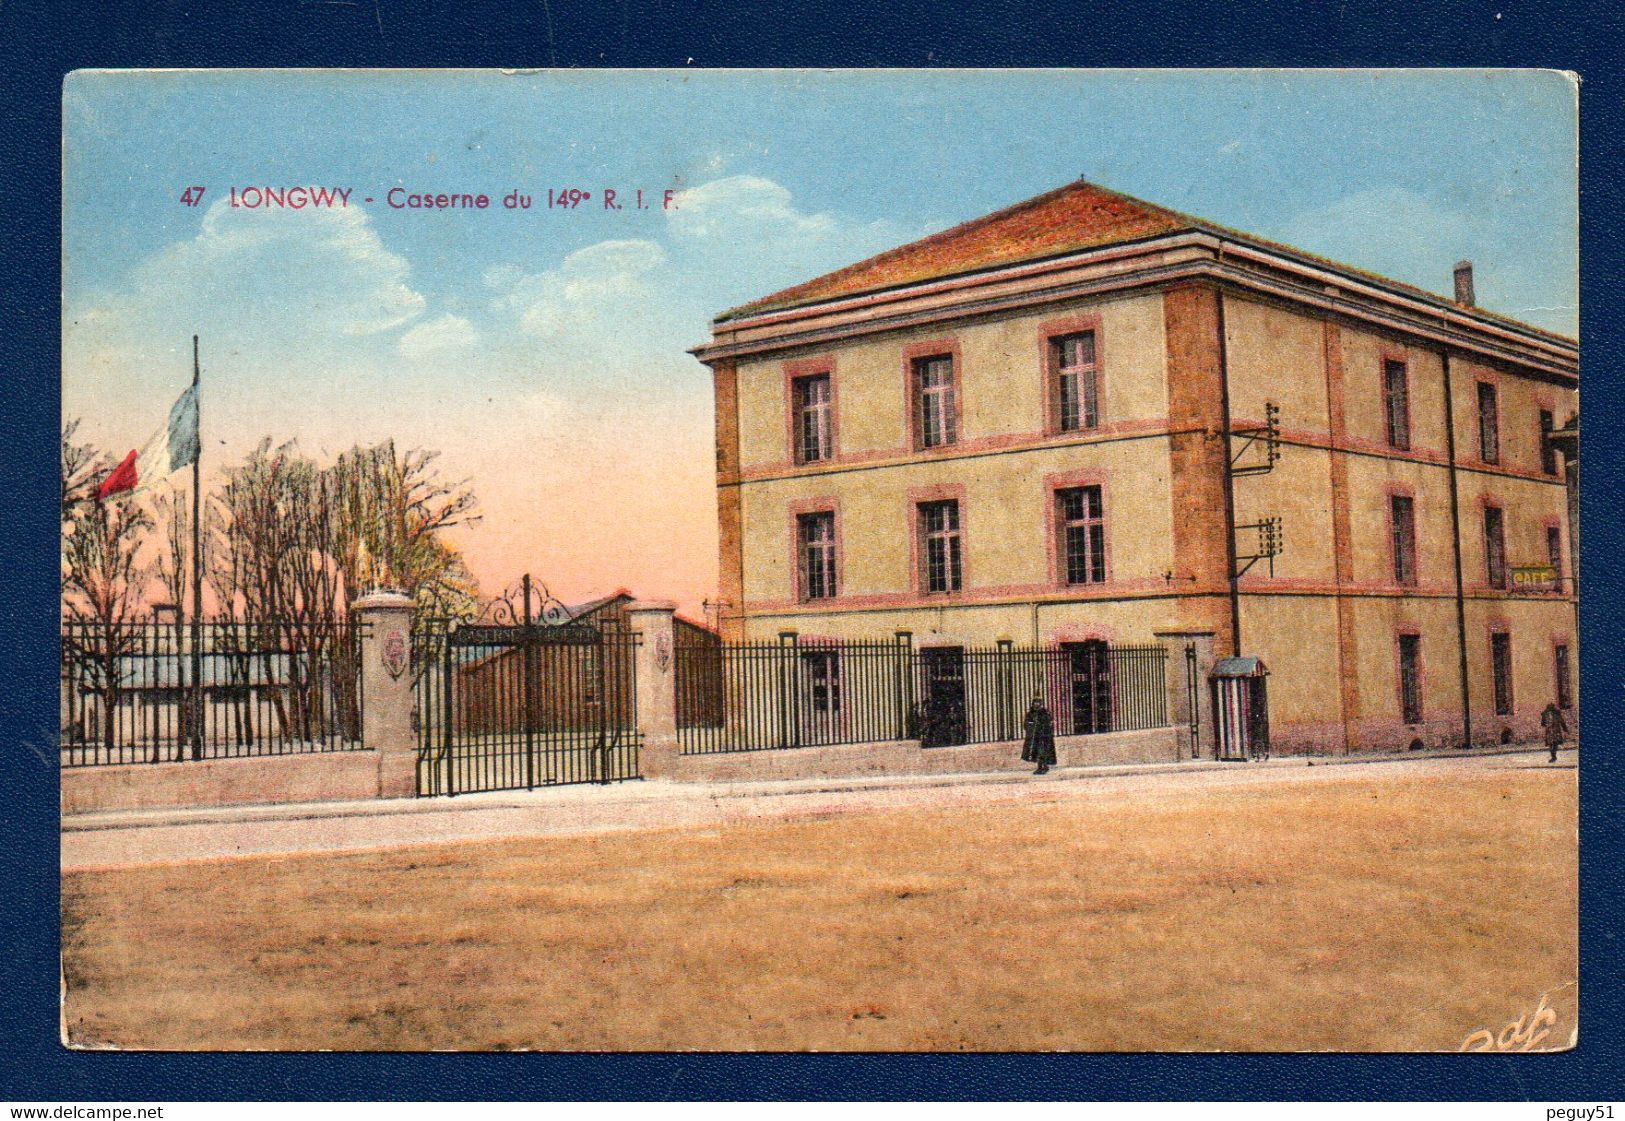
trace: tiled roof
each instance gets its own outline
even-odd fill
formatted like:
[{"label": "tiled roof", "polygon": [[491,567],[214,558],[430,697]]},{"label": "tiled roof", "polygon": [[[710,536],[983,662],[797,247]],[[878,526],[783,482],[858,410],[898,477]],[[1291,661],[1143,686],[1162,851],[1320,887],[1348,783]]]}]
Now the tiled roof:
[{"label": "tiled roof", "polygon": [[717,318],[726,319],[904,285],[1193,228],[1192,218],[1080,180],[1004,209],[886,252],[731,310]]},{"label": "tiled roof", "polygon": [[[1437,303],[1452,302],[1439,294],[1129,196],[1080,179],[1020,203],[885,252],[722,313],[718,322],[920,283],[1180,232],[1200,231],[1280,252]],[[1477,307],[1472,312],[1485,318],[1572,343],[1571,339]]]}]

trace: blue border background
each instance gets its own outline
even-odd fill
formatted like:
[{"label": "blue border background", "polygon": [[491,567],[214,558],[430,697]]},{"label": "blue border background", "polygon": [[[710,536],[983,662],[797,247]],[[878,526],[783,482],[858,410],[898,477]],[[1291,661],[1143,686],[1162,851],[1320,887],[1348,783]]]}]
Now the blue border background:
[{"label": "blue border background", "polygon": [[[1322,1099],[1598,1101],[1619,1097],[1620,1034],[1618,730],[1625,722],[1617,667],[1620,431],[1612,422],[1620,398],[1620,78],[1617,45],[1625,39],[1625,11],[1616,3],[1275,4],[1211,2],[939,5],[917,0],[887,11],[663,0],[542,0],[533,3],[260,0],[256,3],[177,0],[148,7],[2,0],[0,26],[5,272],[0,297],[0,373],[6,388],[0,455],[9,507],[0,524],[6,559],[0,580],[0,724],[6,768],[0,1005],[0,1097],[11,1101],[637,1099]],[[1452,1056],[231,1055],[68,1052],[57,1045],[57,994],[55,693],[56,587],[48,473],[58,425],[60,91],[63,74],[82,67],[368,66],[685,66],[1542,66],[1582,74],[1582,314],[1588,431],[1583,510],[1582,708],[1589,743],[1582,783],[1581,1044],[1571,1053],[1495,1058]]]}]

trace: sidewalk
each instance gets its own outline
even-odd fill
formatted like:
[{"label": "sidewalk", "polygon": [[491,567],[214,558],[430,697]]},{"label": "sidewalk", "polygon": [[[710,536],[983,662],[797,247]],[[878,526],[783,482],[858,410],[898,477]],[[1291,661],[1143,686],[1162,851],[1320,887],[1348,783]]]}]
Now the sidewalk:
[{"label": "sidewalk", "polygon": [[1513,756],[1542,757],[1545,750],[1522,746],[1472,751],[1339,757],[1283,757],[1256,764],[1195,760],[1173,763],[1108,765],[1057,770],[1038,778],[1021,765],[1006,772],[704,784],[643,780],[603,786],[579,785],[432,798],[147,810],[75,815],[63,818],[61,864],[64,871],[178,861],[391,848],[406,845],[722,825],[767,818],[822,817],[876,809],[965,804],[1005,799],[1043,799],[1086,794],[1131,794],[1181,779],[1215,785],[1249,784],[1274,778],[1329,778],[1328,769],[1363,765],[1460,766],[1457,760],[1510,763]]}]

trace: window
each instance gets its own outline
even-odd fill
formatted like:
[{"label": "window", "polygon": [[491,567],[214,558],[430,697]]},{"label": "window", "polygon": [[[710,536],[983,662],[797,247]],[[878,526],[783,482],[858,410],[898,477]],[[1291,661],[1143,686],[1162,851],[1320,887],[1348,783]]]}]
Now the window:
[{"label": "window", "polygon": [[928,593],[943,593],[960,591],[962,581],[962,560],[958,501],[949,500],[921,504],[919,508],[923,586]]},{"label": "window", "polygon": [[1495,715],[1508,716],[1513,714],[1513,702],[1511,647],[1510,634],[1502,632],[1491,634],[1491,645],[1494,701]]},{"label": "window", "polygon": [[1553,591],[1562,591],[1562,532],[1560,526],[1547,526],[1546,531],[1546,546],[1549,563],[1553,570]]},{"label": "window", "polygon": [[1562,709],[1569,709],[1573,707],[1572,681],[1570,675],[1569,648],[1567,644],[1556,644],[1554,648],[1554,664],[1557,706]]},{"label": "window", "polygon": [[917,437],[920,448],[930,448],[954,444],[957,438],[955,416],[955,394],[953,358],[947,355],[915,359],[913,366]]},{"label": "window", "polygon": [[1481,461],[1487,464],[1499,464],[1498,412],[1497,391],[1493,385],[1480,382],[1477,386],[1477,393],[1480,457]]},{"label": "window", "polygon": [[1412,634],[1405,634],[1398,637],[1398,647],[1400,682],[1400,699],[1403,723],[1410,725],[1422,723],[1422,705],[1420,668],[1420,636]]},{"label": "window", "polygon": [[1484,544],[1487,580],[1491,587],[1504,589],[1507,585],[1507,573],[1503,511],[1497,507],[1486,507],[1484,511]]},{"label": "window", "polygon": [[1054,338],[1051,343],[1055,385],[1057,427],[1062,433],[1095,428],[1099,422],[1099,410],[1095,339],[1093,330]]},{"label": "window", "polygon": [[835,524],[834,512],[828,511],[798,515],[797,526],[802,600],[831,599],[837,594]]},{"label": "window", "polygon": [[841,707],[839,672],[839,653],[831,651],[808,651],[801,654],[802,662],[807,677],[812,712],[823,715],[838,713]]},{"label": "window", "polygon": [[1384,397],[1387,442],[1390,446],[1399,449],[1410,449],[1408,382],[1408,372],[1406,364],[1400,361],[1388,360],[1383,363]]},{"label": "window", "polygon": [[1393,494],[1390,499],[1393,570],[1395,584],[1409,586],[1417,584],[1416,541],[1413,497]]},{"label": "window", "polygon": [[1556,447],[1550,442],[1550,435],[1554,430],[1554,418],[1551,411],[1542,409],[1539,413],[1540,437],[1540,452],[1542,471],[1549,475],[1555,475],[1559,473]]},{"label": "window", "polygon": [[833,453],[831,397],[831,380],[828,373],[796,378],[792,381],[795,434],[795,458],[798,463],[812,463],[831,458]]},{"label": "window", "polygon": [[1074,585],[1105,582],[1106,575],[1102,487],[1096,485],[1056,490],[1056,498],[1061,570],[1064,583]]}]

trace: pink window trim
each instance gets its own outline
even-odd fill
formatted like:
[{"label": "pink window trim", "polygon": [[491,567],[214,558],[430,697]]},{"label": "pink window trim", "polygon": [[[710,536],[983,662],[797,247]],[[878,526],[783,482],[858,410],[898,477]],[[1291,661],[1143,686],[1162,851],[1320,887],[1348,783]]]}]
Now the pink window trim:
[{"label": "pink window trim", "polygon": [[[785,406],[786,463],[791,466],[821,466],[837,462],[839,458],[838,419],[838,380],[836,376],[836,357],[833,353],[786,361],[781,365]],[[830,454],[826,458],[809,462],[801,459],[798,446],[799,419],[796,406],[795,383],[798,378],[827,375],[830,387],[829,416]]]},{"label": "pink window trim", "polygon": [[[957,598],[971,588],[969,559],[968,515],[964,484],[937,484],[930,486],[909,489],[906,494],[907,504],[905,514],[908,528],[910,587],[912,595],[928,603]],[[923,504],[948,500],[958,501],[959,506],[958,515],[961,565],[960,589],[955,592],[927,592],[922,570],[921,537],[919,506]]]},{"label": "pink window trim", "polygon": [[[1428,688],[1427,681],[1425,646],[1421,629],[1411,624],[1400,624],[1393,627],[1394,677],[1399,721],[1403,727],[1419,727],[1426,724]],[[1423,720],[1418,724],[1404,724],[1404,696],[1402,662],[1400,650],[1400,638],[1408,636],[1418,638],[1417,680],[1418,708]]]},{"label": "pink window trim", "polygon": [[[846,594],[844,565],[845,559],[840,501],[832,496],[791,501],[787,506],[792,602],[799,604],[819,604],[839,602]],[[807,599],[803,576],[799,519],[803,515],[819,513],[833,513],[836,581],[836,595],[813,600]]]},{"label": "pink window trim", "polygon": [[[1518,699],[1516,684],[1516,661],[1515,650],[1512,646],[1512,630],[1509,620],[1501,616],[1493,616],[1484,623],[1486,666],[1488,670],[1488,705],[1491,716],[1497,719],[1506,719],[1516,715]],[[1495,686],[1494,641],[1496,635],[1507,635],[1509,655],[1508,666],[1509,670],[1508,691],[1510,700],[1509,713],[1503,714],[1495,711]]]},{"label": "pink window trim", "polygon": [[[797,654],[814,653],[835,654],[833,682],[837,694],[839,706],[835,712],[833,722],[843,734],[850,729],[850,715],[852,706],[848,703],[846,661],[842,654],[842,639],[826,636],[803,636],[798,637],[796,646]],[[809,688],[803,719],[829,719],[829,713],[820,716],[811,712],[810,675],[807,681]]]},{"label": "pink window trim", "polygon": [[[1109,587],[1113,583],[1112,548],[1112,526],[1108,472],[1102,469],[1085,469],[1046,474],[1043,479],[1045,506],[1044,520],[1048,586],[1055,590],[1071,590],[1084,587],[1095,588]],[[1057,491],[1097,485],[1101,490],[1104,562],[1104,580],[1099,583],[1072,585],[1066,583],[1064,569],[1061,563]]]},{"label": "pink window trim", "polygon": [[[1043,433],[1050,436],[1090,433],[1104,430],[1107,425],[1107,411],[1105,405],[1105,355],[1104,334],[1099,313],[1085,313],[1046,320],[1038,325],[1037,342],[1041,375],[1041,398],[1043,402]],[[1058,373],[1054,361],[1054,342],[1058,337],[1092,331],[1094,338],[1094,374],[1096,409],[1096,424],[1063,433],[1060,425],[1058,388],[1056,378]]]},{"label": "pink window trim", "polygon": [[[956,449],[965,438],[963,427],[963,397],[964,375],[960,341],[957,335],[908,344],[903,348],[902,358],[907,439],[907,445],[911,453],[937,453]],[[950,357],[952,374],[954,441],[928,448],[923,446],[915,390],[915,360],[940,356]]]},{"label": "pink window trim", "polygon": [[[1476,588],[1482,591],[1511,592],[1511,575],[1509,519],[1506,512],[1505,499],[1482,492],[1477,496],[1480,513],[1475,529],[1481,560],[1478,570]],[[1484,527],[1485,512],[1495,508],[1501,515],[1502,566],[1504,570],[1505,587],[1498,587],[1490,582],[1489,569],[1489,550]]]},{"label": "pink window trim", "polygon": [[[1499,379],[1485,371],[1474,371],[1472,379],[1473,384],[1470,415],[1472,424],[1471,462],[1477,465],[1492,468],[1505,468],[1504,439],[1505,427],[1503,413],[1504,397]],[[1479,402],[1479,386],[1489,386],[1494,391],[1495,411],[1495,447],[1496,458],[1493,462],[1483,457],[1482,420]]]},{"label": "pink window trim", "polygon": [[1563,712],[1571,712],[1576,708],[1577,694],[1575,668],[1574,644],[1569,635],[1553,633],[1550,642],[1551,654],[1548,660],[1552,674],[1552,692],[1551,699],[1555,703],[1559,696],[1559,679],[1556,650],[1560,647],[1567,648],[1568,672],[1567,692],[1570,704],[1563,708]]},{"label": "pink window trim", "polygon": [[1559,559],[1553,587],[1549,590],[1554,594],[1561,594],[1565,586],[1565,569],[1569,562],[1568,552],[1570,547],[1561,516],[1547,516],[1541,520],[1541,535],[1539,543],[1544,556],[1549,560],[1548,536],[1551,530],[1558,530]]},{"label": "pink window trim", "polygon": [[[1411,487],[1402,485],[1390,485],[1385,488],[1385,518],[1387,525],[1389,566],[1386,579],[1380,582],[1385,585],[1410,589],[1416,589],[1422,586],[1421,574],[1420,537],[1415,494]],[[1396,566],[1393,508],[1393,497],[1410,498],[1412,506],[1411,544],[1412,548],[1412,580],[1407,584],[1398,584],[1394,578]]]},{"label": "pink window trim", "polygon": [[[1413,413],[1412,400],[1414,385],[1412,366],[1408,349],[1385,346],[1379,351],[1378,372],[1379,400],[1382,404],[1383,430],[1383,448],[1390,452],[1412,453],[1417,450],[1416,434],[1412,422]],[[1407,446],[1400,449],[1387,441],[1387,397],[1386,374],[1387,366],[1390,362],[1399,364],[1405,370],[1405,384],[1406,388],[1404,418],[1407,437]]]}]

